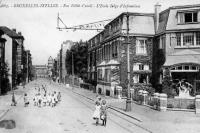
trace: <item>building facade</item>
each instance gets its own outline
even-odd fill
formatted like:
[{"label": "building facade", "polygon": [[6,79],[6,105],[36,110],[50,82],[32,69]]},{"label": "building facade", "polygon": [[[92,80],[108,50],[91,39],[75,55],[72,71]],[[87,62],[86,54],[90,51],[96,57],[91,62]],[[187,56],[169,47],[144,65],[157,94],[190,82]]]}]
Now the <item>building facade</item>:
[{"label": "building facade", "polygon": [[9,78],[11,86],[11,88],[14,87],[18,84],[18,75],[21,71],[20,72],[21,66],[21,56],[22,52],[20,47],[22,47],[24,38],[21,34],[16,32],[16,29],[14,29],[12,30],[7,27],[0,27],[0,30],[2,30],[4,34],[1,36],[6,40],[5,47],[5,62],[7,63],[9,71]]},{"label": "building facade", "polygon": [[46,65],[34,65],[36,76],[36,78],[47,78],[48,76],[48,69]]},{"label": "building facade", "polygon": [[[157,4],[155,6],[155,12],[151,14],[143,13],[122,13],[104,27],[104,30],[92,38],[88,42],[88,79],[93,80],[97,82],[96,91],[99,93],[114,96],[116,86],[126,84],[130,82],[131,86],[139,84],[152,84],[158,91],[157,85],[162,85],[164,78],[168,72],[172,80],[185,80],[193,85],[194,92],[200,92],[200,32],[200,5],[192,5],[171,7],[161,12],[161,5]],[[127,43],[130,43],[130,61],[129,59],[130,67],[130,74],[131,80],[127,81]]]},{"label": "building facade", "polygon": [[[148,84],[151,76],[152,62],[152,52],[153,38],[155,34],[154,27],[154,14],[134,13],[122,13],[116,18],[105,26],[105,29],[100,33],[88,41],[89,43],[88,49],[89,53],[88,54],[88,79],[95,79],[96,77],[97,82],[96,91],[99,93],[114,96],[116,87],[121,84],[126,84],[127,80],[127,54],[126,56],[127,48],[127,34],[129,37],[130,49],[130,60],[131,84]],[[129,35],[127,33],[127,29],[129,29]],[[128,27],[127,24],[127,19],[128,21]]]},{"label": "building facade", "polygon": [[194,92],[200,92],[200,5],[189,5],[187,6],[179,6],[171,7],[161,12],[157,16],[158,26],[156,31],[154,47],[154,74],[156,78],[157,76],[156,83],[162,83],[164,77],[168,74],[171,78],[173,82],[184,80],[190,83],[194,87],[192,87]]},{"label": "building facade", "polygon": [[2,35],[4,34],[3,31],[0,30],[0,95],[2,94],[3,90],[3,84],[1,83],[5,82],[3,80],[3,65],[5,62],[5,44],[6,40],[3,38],[1,38]]}]

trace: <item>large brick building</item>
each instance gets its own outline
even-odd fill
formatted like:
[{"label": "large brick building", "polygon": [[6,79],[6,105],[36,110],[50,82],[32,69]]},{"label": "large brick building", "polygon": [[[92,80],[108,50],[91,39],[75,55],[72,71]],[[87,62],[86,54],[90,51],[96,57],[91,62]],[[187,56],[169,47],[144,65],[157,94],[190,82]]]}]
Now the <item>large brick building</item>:
[{"label": "large brick building", "polygon": [[[181,79],[185,79],[189,82],[194,85],[194,89],[198,88],[199,77],[200,53],[200,47],[199,43],[200,37],[200,5],[181,6],[171,7],[161,12],[160,11],[161,5],[157,4],[155,7],[155,12],[151,14],[145,13],[122,13],[104,27],[104,30],[92,38],[88,42],[88,79],[98,82],[97,83],[96,89],[98,93],[114,96],[115,92],[115,86],[119,85],[126,84],[127,74],[127,29],[129,29],[130,57],[130,74],[131,78],[130,82],[132,85],[137,84],[147,84],[152,83],[155,88],[158,83],[162,84],[163,79],[167,70],[170,70],[172,80],[177,78]],[[129,28],[127,28],[127,15],[128,17]]]},{"label": "large brick building", "polygon": [[127,14],[129,17],[129,43],[131,43],[130,48],[130,56],[131,78],[131,83],[143,83],[148,84],[151,75],[152,61],[152,49],[153,37],[155,33],[154,28],[154,15],[145,13],[127,13],[123,13],[106,25],[104,30],[93,38],[89,40],[88,67],[88,77],[94,80],[97,79],[97,85],[96,90],[101,93],[108,95],[114,96],[114,90],[119,83],[124,83],[127,78],[127,58],[126,54],[127,48],[127,35],[126,31],[127,27]]}]

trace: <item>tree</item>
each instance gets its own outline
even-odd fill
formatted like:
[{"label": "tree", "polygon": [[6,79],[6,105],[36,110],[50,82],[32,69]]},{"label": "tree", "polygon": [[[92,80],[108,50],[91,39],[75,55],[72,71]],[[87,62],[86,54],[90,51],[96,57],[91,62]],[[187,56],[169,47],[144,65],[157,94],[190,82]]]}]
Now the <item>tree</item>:
[{"label": "tree", "polygon": [[172,82],[172,78],[170,74],[170,70],[168,69],[166,69],[165,72],[163,81],[162,86],[162,92],[168,95],[168,97],[174,97],[176,94],[175,90],[174,90]]},{"label": "tree", "polygon": [[86,79],[87,77],[87,46],[86,42],[80,41],[78,42],[74,45],[70,48],[72,49],[67,50],[66,55],[66,67],[68,74],[72,74],[72,53],[73,55],[74,72],[75,76],[76,75],[82,78],[82,79]]}]

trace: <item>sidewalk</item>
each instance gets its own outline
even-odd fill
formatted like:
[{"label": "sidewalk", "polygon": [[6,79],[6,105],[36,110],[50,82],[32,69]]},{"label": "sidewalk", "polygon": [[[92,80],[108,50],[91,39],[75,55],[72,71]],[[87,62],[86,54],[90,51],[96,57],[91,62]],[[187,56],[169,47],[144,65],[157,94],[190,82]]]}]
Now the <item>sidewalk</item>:
[{"label": "sidewalk", "polygon": [[[0,121],[6,113],[15,106],[11,106],[12,95],[12,91],[10,91],[5,95],[1,95],[0,98]],[[19,89],[13,90],[15,95],[15,99],[17,102],[17,106],[18,104],[18,102],[22,97],[25,92],[29,90],[27,89],[30,85],[30,83],[26,85],[25,88],[25,89],[21,86],[16,87]]]},{"label": "sidewalk", "polygon": [[[170,133],[168,132],[175,133],[196,133],[200,132],[200,125],[199,127],[200,120],[200,116],[197,115],[193,112],[175,111],[171,111],[161,112],[156,110],[150,109],[151,108],[145,106],[139,105],[133,102],[132,105],[132,111],[130,112],[126,112],[124,111],[126,106],[126,100],[124,99],[117,99],[110,97],[106,96],[102,96],[102,98],[104,98],[108,101],[108,105],[121,112],[132,117],[138,118],[138,119],[142,121],[140,125],[144,127],[155,133]],[[74,92],[87,98],[93,100],[96,98],[96,94],[91,91],[85,89],[79,88],[74,88],[73,91]]]}]

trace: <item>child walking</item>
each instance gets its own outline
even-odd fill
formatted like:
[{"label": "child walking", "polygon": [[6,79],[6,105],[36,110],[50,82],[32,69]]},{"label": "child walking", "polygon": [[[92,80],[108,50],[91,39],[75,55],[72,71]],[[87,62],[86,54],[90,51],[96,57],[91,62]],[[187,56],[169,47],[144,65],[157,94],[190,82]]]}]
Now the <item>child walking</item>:
[{"label": "child walking", "polygon": [[103,121],[102,125],[105,126],[106,126],[107,118],[107,109],[108,107],[106,103],[106,100],[104,100],[102,101],[101,110],[101,116],[100,116],[102,121]]},{"label": "child walking", "polygon": [[24,95],[24,107],[27,107],[29,104],[28,97],[26,93]]},{"label": "child walking", "polygon": [[95,108],[95,110],[93,115],[93,119],[97,120],[96,121],[96,127],[98,125],[100,117],[100,111],[101,105],[100,107],[100,102],[96,102],[95,105],[96,103]]}]

